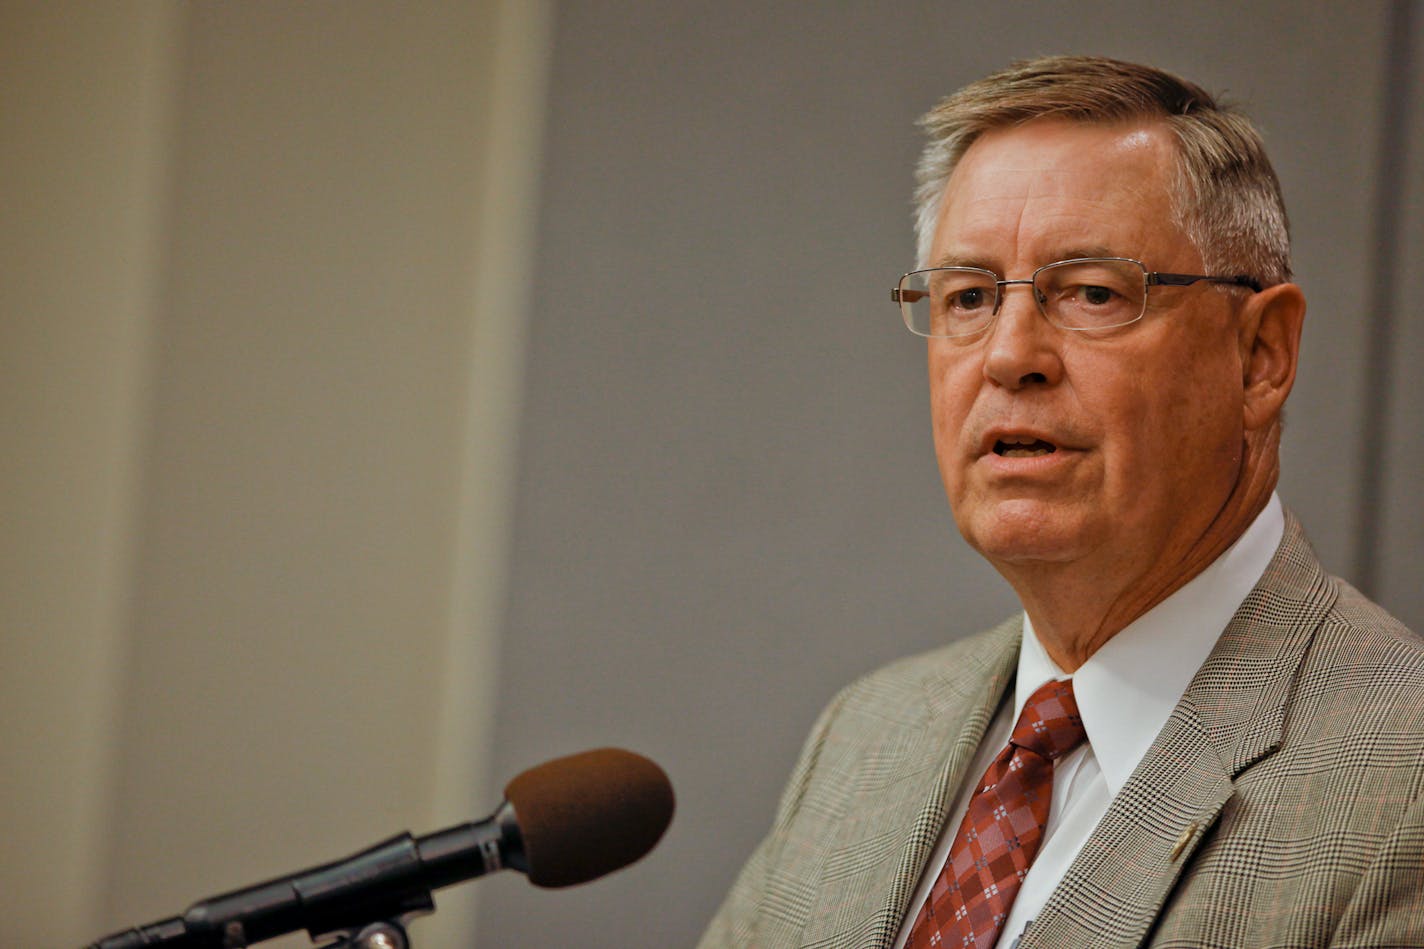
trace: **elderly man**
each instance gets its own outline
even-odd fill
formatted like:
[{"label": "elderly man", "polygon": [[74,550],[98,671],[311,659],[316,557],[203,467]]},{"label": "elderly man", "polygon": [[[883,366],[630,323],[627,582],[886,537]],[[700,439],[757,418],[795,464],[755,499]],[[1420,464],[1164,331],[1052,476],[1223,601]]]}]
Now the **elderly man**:
[{"label": "elderly man", "polygon": [[960,532],[1016,590],[1024,614],[990,631],[888,666],[845,689],[819,718],[786,790],[771,831],[744,869],[701,945],[779,947],[1424,946],[1424,650],[1415,635],[1321,568],[1296,521],[1275,496],[1282,409],[1294,381],[1305,300],[1291,280],[1285,215],[1277,180],[1252,125],[1193,85],[1154,69],[1101,59],[1064,56],[1025,63],[968,86],[928,113],[918,196],[920,270],[902,277],[893,294],[910,329],[927,338],[933,428],[940,471]]}]

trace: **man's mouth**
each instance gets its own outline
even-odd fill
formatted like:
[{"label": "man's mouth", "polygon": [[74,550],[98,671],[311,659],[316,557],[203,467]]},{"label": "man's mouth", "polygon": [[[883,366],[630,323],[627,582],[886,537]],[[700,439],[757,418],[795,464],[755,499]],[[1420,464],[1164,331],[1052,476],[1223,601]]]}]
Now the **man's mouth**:
[{"label": "man's mouth", "polygon": [[1041,456],[1053,453],[1057,450],[1055,445],[1040,439],[1023,437],[1008,437],[996,440],[993,449],[994,453],[1002,457],[1011,458],[1024,458]]}]

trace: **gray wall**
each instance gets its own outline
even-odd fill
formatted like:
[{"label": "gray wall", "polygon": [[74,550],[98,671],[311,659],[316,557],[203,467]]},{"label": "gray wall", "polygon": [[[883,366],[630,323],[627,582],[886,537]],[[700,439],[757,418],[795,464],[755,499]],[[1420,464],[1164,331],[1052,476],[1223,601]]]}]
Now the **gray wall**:
[{"label": "gray wall", "polygon": [[[918,114],[950,90],[1015,58],[1051,52],[1097,52],[1161,64],[1241,100],[1266,131],[1293,216],[1298,275],[1311,301],[1300,382],[1292,402],[1281,489],[1334,571],[1352,574],[1362,540],[1379,551],[1375,593],[1417,628],[1424,627],[1424,599],[1414,578],[1424,542],[1413,469],[1424,459],[1424,389],[1413,369],[1424,348],[1415,310],[1424,290],[1413,262],[1424,252],[1420,99],[1387,88],[1393,5],[1288,2],[771,4],[739,0],[609,3],[558,3],[517,503],[493,774],[505,775],[552,754],[613,742],[643,751],[668,767],[681,804],[667,841],[644,863],[598,884],[565,893],[535,892],[514,879],[481,883],[483,945],[677,946],[691,943],[770,818],[776,795],[812,716],[843,682],[884,660],[977,630],[1013,609],[1011,593],[959,540],[940,492],[929,439],[922,348],[900,328],[886,289],[913,260],[907,201]],[[1376,190],[1393,187],[1404,262],[1380,298],[1368,293],[1378,252]],[[1392,184],[1380,179],[1382,130],[1405,120],[1413,145]],[[1379,535],[1361,539],[1363,472],[1375,468],[1388,512]],[[1362,444],[1362,433],[1388,394],[1387,443]],[[1378,350],[1394,372],[1370,361],[1382,300],[1396,318]],[[1404,49],[1424,53],[1418,14]]]}]

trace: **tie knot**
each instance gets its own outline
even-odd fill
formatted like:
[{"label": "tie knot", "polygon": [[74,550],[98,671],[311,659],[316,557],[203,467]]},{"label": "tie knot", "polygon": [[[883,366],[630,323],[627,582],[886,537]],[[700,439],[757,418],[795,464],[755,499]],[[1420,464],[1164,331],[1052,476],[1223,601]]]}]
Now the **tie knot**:
[{"label": "tie knot", "polygon": [[1050,681],[1038,689],[1028,700],[1010,737],[1010,743],[1026,750],[1032,751],[1049,760],[1054,760],[1073,750],[1085,739],[1086,735],[1073,692],[1072,680],[1064,681]]}]

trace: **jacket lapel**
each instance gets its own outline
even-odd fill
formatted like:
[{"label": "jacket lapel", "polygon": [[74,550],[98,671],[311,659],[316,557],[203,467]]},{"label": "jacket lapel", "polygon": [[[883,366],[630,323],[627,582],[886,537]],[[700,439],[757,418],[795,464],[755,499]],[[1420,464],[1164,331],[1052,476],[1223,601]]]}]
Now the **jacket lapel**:
[{"label": "jacket lapel", "polygon": [[1287,512],[1284,539],[1266,573],[1239,609],[1141,763],[1126,782],[1041,913],[1022,938],[1019,949],[1061,949],[1074,946],[1137,947],[1146,938],[1174,885],[1234,794],[1233,778],[1279,746],[1291,686],[1316,628],[1335,597],[1295,518]]},{"label": "jacket lapel", "polygon": [[886,736],[898,765],[882,780],[869,781],[848,798],[844,817],[835,824],[836,839],[829,850],[801,944],[806,946],[887,949],[893,944],[920,876],[936,844],[947,815],[987,727],[1014,675],[1022,631],[1021,619],[1013,619],[987,634],[971,653],[957,655],[955,663],[936,668],[922,679],[922,714],[914,724]]}]

